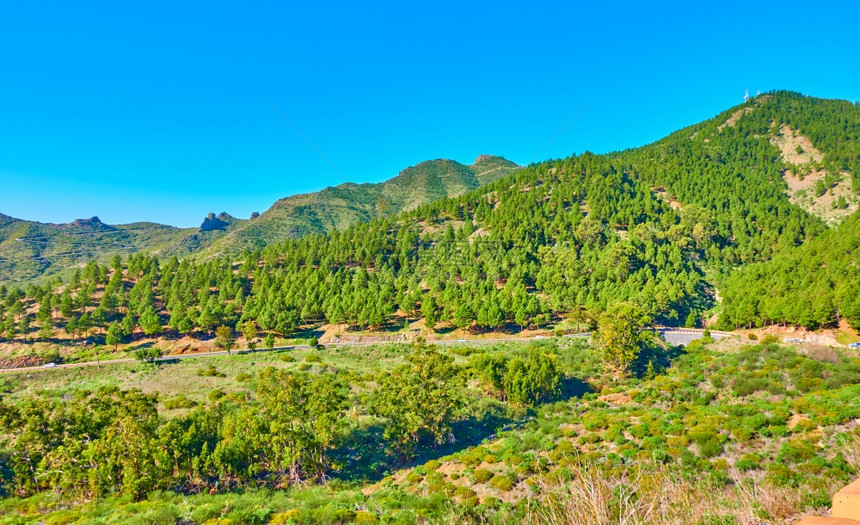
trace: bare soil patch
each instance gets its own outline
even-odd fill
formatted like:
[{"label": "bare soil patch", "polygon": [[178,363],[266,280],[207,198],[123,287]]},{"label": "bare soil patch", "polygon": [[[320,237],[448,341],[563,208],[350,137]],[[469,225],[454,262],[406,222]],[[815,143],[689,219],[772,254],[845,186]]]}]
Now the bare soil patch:
[{"label": "bare soil patch", "polygon": [[733,113],[726,121],[726,122],[718,126],[717,130],[722,131],[726,127],[734,127],[739,119],[744,115],[750,113],[754,110],[754,107],[750,106],[739,109]]},{"label": "bare soil patch", "polygon": [[[827,173],[821,169],[816,169],[802,176],[792,170],[783,170],[782,175],[788,187],[788,196],[792,203],[821,218],[830,224],[835,224],[858,209],[858,202],[850,187],[850,174],[843,172],[839,173],[839,182],[820,196],[816,194],[816,186],[825,180]],[[787,126],[782,125],[777,135],[771,137],[771,143],[780,149],[781,160],[797,166],[807,166],[821,162],[823,155],[811,142],[807,137],[798,133]],[[842,198],[848,203],[847,208],[839,209],[833,206]]]},{"label": "bare soil patch", "polygon": [[657,197],[664,201],[668,203],[672,209],[677,210],[681,210],[684,206],[679,202],[670,197],[668,193],[665,189],[658,189],[660,188],[652,190]]},{"label": "bare soil patch", "polygon": [[785,125],[781,125],[778,134],[771,137],[771,142],[781,150],[781,159],[792,164],[801,165],[807,164],[813,162],[820,162],[823,158],[823,154],[813,146],[812,142],[805,136],[798,133]]}]

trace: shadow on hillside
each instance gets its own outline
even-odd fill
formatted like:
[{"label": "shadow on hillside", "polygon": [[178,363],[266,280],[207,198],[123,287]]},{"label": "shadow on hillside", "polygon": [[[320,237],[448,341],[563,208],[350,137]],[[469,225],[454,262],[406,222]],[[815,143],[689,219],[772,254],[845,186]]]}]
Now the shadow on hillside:
[{"label": "shadow on hillside", "polygon": [[136,345],[126,347],[124,352],[132,353],[138,350],[152,348],[156,343],[149,341],[147,342],[140,343]]},{"label": "shadow on hillside", "polygon": [[[382,445],[390,441],[384,437],[385,425],[376,424],[353,430],[344,441],[345,445],[333,455],[342,466],[339,473],[335,477],[346,481],[377,482],[396,470],[412,468],[423,464],[433,459],[437,459],[478,445],[485,440],[494,440],[499,432],[517,429],[534,419],[534,410],[530,409],[519,412],[522,416],[514,420],[508,407],[496,402],[485,404],[479,402],[473,405],[475,414],[453,424],[452,435],[456,437],[444,445],[435,445],[428,439],[421,439],[414,458],[410,460],[405,460],[387,447]],[[565,401],[582,396],[592,391],[589,384],[577,377],[570,377],[562,380],[560,395],[553,401]]]},{"label": "shadow on hillside", "polygon": [[316,327],[304,328],[296,331],[290,334],[290,338],[295,339],[308,339],[312,337],[319,339],[325,332],[320,328],[322,327],[314,326]]},{"label": "shadow on hillside", "polygon": [[515,421],[506,414],[503,406],[499,405],[484,411],[479,417],[473,417],[454,423],[452,433],[456,438],[442,445],[433,446],[429,439],[421,439],[416,451],[417,455],[412,460],[405,460],[389,449],[380,445],[389,441],[384,438],[384,425],[376,424],[355,430],[344,440],[347,444],[333,455],[343,468],[333,477],[347,481],[376,482],[399,469],[406,469],[421,465],[432,459],[437,459],[479,444],[485,439],[493,439],[498,431],[515,429],[525,421]]},{"label": "shadow on hillside", "polygon": [[665,349],[656,345],[648,345],[641,349],[640,353],[636,360],[631,367],[631,371],[634,376],[638,378],[643,378],[647,374],[649,365],[651,364],[655,374],[670,367],[674,359],[685,353],[684,346],[672,346]]},{"label": "shadow on hillside", "polygon": [[592,393],[592,388],[587,382],[575,377],[563,378],[561,382],[560,400],[566,401],[574,398],[578,398],[588,393]]}]

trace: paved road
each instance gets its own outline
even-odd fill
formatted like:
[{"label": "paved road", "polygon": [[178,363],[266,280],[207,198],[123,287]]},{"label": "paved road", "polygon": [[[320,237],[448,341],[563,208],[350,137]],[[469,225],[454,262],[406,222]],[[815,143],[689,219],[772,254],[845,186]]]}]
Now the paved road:
[{"label": "paved road", "polygon": [[[703,337],[703,330],[695,329],[677,328],[657,327],[656,330],[666,342],[674,346],[686,346],[693,341]],[[713,339],[718,340],[733,335],[729,332],[711,331],[710,334]]]},{"label": "paved road", "polygon": [[[134,358],[124,358],[98,362],[92,361],[76,363],[58,364],[52,367],[39,366],[35,367],[6,368],[0,369],[0,373],[29,372],[102,365],[107,366],[114,364],[137,362]],[[685,345],[694,340],[702,337],[703,330],[658,327],[655,328],[666,341],[674,345]],[[527,337],[511,338],[440,340],[428,341],[428,343],[438,345],[479,344],[488,344],[539,339],[543,339],[542,335]],[[180,360],[212,357],[216,356],[227,355],[227,351],[216,351],[197,353],[169,355],[152,360],[156,362],[174,362]],[[346,342],[326,344],[325,347],[352,346],[366,346],[384,344],[379,342]],[[275,347],[271,351],[294,349],[311,349],[309,345],[294,345]],[[244,354],[258,352],[268,352],[269,349],[239,349],[231,352]],[[592,336],[590,332],[568,334],[563,337],[578,338],[584,338]],[[718,339],[732,334],[726,332],[712,332],[711,336]]]}]

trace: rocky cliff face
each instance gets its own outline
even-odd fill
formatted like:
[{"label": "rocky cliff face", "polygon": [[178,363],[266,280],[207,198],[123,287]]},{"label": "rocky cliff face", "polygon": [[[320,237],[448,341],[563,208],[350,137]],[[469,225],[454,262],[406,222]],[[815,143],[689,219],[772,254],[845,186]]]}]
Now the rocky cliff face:
[{"label": "rocky cliff face", "polygon": [[221,213],[216,217],[211,211],[203,221],[199,229],[202,232],[227,229],[225,228],[230,225],[225,219],[229,217],[226,213]]}]

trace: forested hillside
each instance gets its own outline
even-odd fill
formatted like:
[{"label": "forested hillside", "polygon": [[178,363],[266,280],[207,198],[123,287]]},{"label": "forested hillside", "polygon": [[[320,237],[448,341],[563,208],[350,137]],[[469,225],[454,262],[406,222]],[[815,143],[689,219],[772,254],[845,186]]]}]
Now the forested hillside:
[{"label": "forested hillside", "polygon": [[[427,329],[446,326],[476,330],[513,330],[569,317],[589,317],[620,301],[635,302],[655,323],[696,325],[717,305],[715,290],[726,287],[723,326],[748,325],[779,319],[817,326],[846,318],[857,325],[857,309],[844,301],[852,292],[841,289],[826,308],[812,318],[738,314],[745,292],[733,293],[736,267],[777,258],[785,261],[815,248],[814,239],[839,238],[856,226],[856,218],[831,231],[822,219],[790,201],[785,177],[792,169],[835,172],[856,178],[860,148],[860,107],[846,102],[814,99],[779,91],[755,98],[706,122],[678,132],[650,146],[607,155],[586,154],[540,163],[461,195],[321,235],[288,240],[231,257],[203,262],[137,255],[125,261],[115,258],[111,269],[92,263],[66,286],[54,282],[5,293],[2,327],[6,338],[32,337],[27,332],[38,330],[47,336],[69,324],[86,334],[90,325],[121,325],[126,337],[165,331],[202,335],[221,325],[239,329],[251,324],[260,331],[287,335],[302,325],[328,323],[361,329],[403,324],[404,319],[424,318]],[[808,138],[822,155],[812,167],[790,164],[778,145],[786,126]],[[807,279],[786,290],[785,302],[796,302],[791,293],[808,293],[807,285],[835,271],[826,254],[822,263],[806,272]],[[849,284],[857,266],[840,264]]]},{"label": "forested hillside", "polygon": [[738,269],[725,278],[723,291],[726,306],[721,316],[721,324],[728,327],[779,324],[797,325],[818,328],[832,323],[838,317],[847,319],[854,328],[860,330],[860,222],[860,215],[854,214],[837,228],[797,248],[777,254],[772,260]]},{"label": "forested hillside", "polygon": [[428,161],[404,170],[397,176],[382,183],[348,184],[327,188],[319,192],[289,197],[278,201],[267,211],[248,220],[237,219],[226,213],[206,217],[199,228],[180,228],[152,223],[106,225],[97,218],[80,219],[68,224],[48,224],[22,220],[0,214],[0,284],[23,283],[58,275],[68,279],[73,271],[92,259],[104,264],[115,254],[145,253],[162,257],[195,257],[203,259],[226,254],[233,256],[243,248],[255,248],[286,239],[314,233],[319,234],[377,217],[389,215],[446,197],[460,195],[485,183],[502,177],[517,169],[517,165],[500,157],[484,155],[468,166],[444,159]]},{"label": "forested hillside", "polygon": [[[775,91],[644,147],[603,155],[587,153],[527,166],[492,182],[490,175],[441,161],[407,170],[385,192],[403,211],[373,215],[345,202],[389,202],[363,187],[327,189],[328,217],[344,216],[345,224],[317,223],[324,231],[208,259],[115,254],[107,264],[93,259],[64,282],[56,278],[0,289],[0,331],[6,354],[40,348],[37,363],[96,360],[81,366],[5,372],[0,380],[0,509],[10,523],[423,523],[429,520],[456,523],[792,523],[803,513],[824,514],[834,490],[859,473],[860,362],[852,349],[780,347],[773,335],[750,347],[736,335],[717,342],[705,335],[685,348],[670,347],[643,328],[652,323],[695,326],[719,313],[719,325],[727,328],[786,323],[816,328],[846,321],[860,328],[858,173],[860,106]],[[314,336],[325,325],[338,331],[411,332],[412,344],[323,346]],[[553,328],[540,339],[476,345],[453,339],[436,346],[427,340],[445,333],[521,332],[525,328]],[[158,359],[172,341],[213,341],[228,354]],[[210,216],[206,223],[230,235],[245,224]],[[408,188],[418,185],[425,195],[462,194],[429,202],[410,198]],[[270,350],[229,354],[240,343]],[[592,329],[591,341],[569,333]],[[107,231],[114,227],[91,223],[80,226]]]}]

